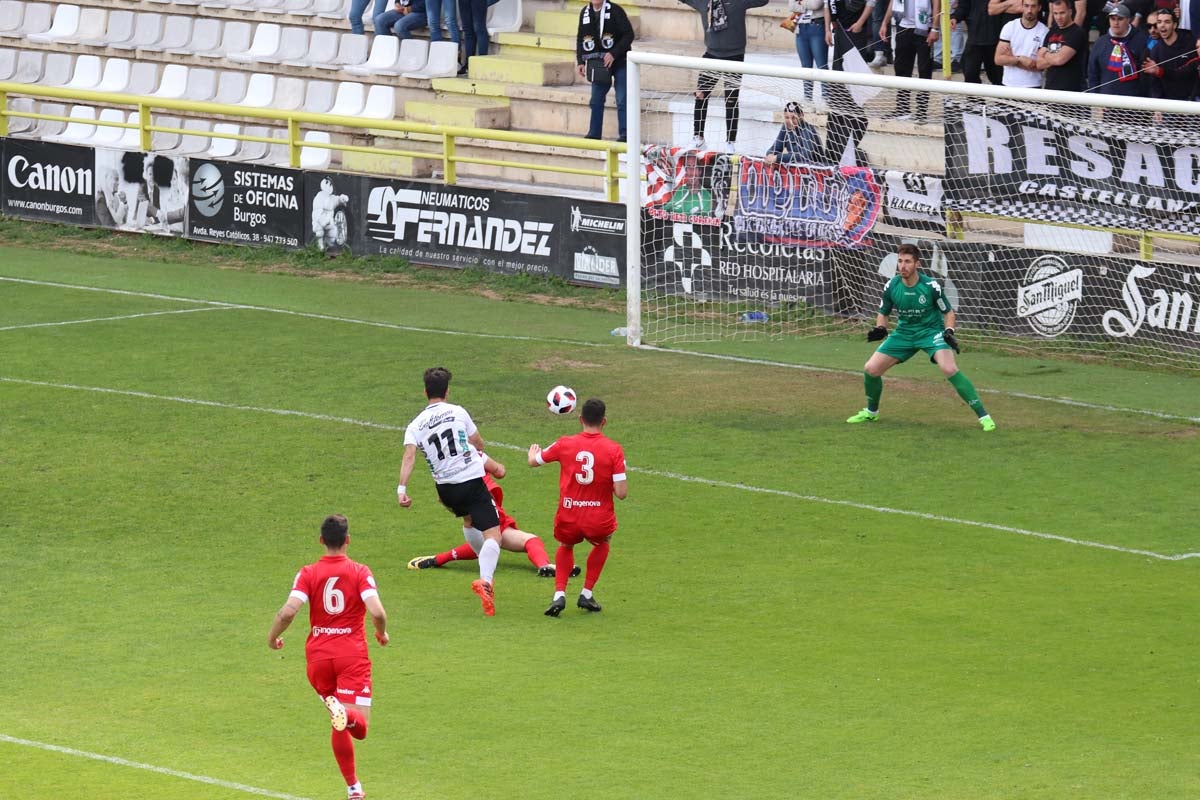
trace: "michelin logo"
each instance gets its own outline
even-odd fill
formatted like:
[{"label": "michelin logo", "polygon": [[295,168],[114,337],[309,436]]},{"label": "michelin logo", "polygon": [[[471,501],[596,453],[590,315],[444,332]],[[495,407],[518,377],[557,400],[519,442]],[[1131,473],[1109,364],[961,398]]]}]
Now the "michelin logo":
[{"label": "michelin logo", "polygon": [[612,235],[625,235],[626,220],[622,218],[610,217],[588,214],[584,214],[578,206],[571,206],[570,232],[588,232]]}]

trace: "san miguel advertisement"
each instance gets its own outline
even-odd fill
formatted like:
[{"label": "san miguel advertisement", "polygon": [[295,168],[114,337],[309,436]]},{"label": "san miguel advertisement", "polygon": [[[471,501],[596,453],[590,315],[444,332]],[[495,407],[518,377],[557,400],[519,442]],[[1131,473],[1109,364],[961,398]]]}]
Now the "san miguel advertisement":
[{"label": "san miguel advertisement", "polygon": [[94,194],[96,189],[94,154],[92,148],[46,143],[34,140],[8,138],[3,149],[3,213],[14,217],[90,226],[96,223]]},{"label": "san miguel advertisement", "polygon": [[310,174],[309,182],[319,181],[321,186],[310,203],[314,234],[320,239],[339,239],[338,214],[347,219],[349,244],[355,254],[396,255],[417,263],[460,268],[477,267],[503,273],[528,273],[553,275],[576,282],[612,286],[624,283],[625,225],[623,209],[620,205],[454,186],[442,186],[372,177],[357,178],[357,191],[343,191],[339,186],[349,186],[348,176]]},{"label": "san miguel advertisement", "polygon": [[1033,221],[1077,223],[1095,227],[1200,234],[1200,133],[1152,126],[1125,126],[1042,116],[1031,110],[985,106],[966,99],[945,99],[945,150],[946,154],[945,207],[951,210],[991,213]]},{"label": "san miguel advertisement", "polygon": [[883,192],[872,170],[867,168],[789,164],[770,164],[759,158],[743,157],[739,159],[737,203],[733,218],[735,234],[747,241],[808,247],[855,247],[864,245],[882,210]]},{"label": "san miguel advertisement", "polygon": [[253,164],[191,159],[191,188],[187,235],[191,238],[217,242],[258,245],[276,245],[291,249],[302,248],[305,239],[304,196],[303,174],[298,171]]}]

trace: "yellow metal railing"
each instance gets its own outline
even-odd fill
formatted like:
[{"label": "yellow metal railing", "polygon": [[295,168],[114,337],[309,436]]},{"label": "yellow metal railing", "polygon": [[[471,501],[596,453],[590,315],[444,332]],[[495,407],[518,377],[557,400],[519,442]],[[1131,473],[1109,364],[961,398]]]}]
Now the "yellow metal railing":
[{"label": "yellow metal railing", "polygon": [[[83,123],[89,125],[139,130],[141,150],[152,150],[152,133],[166,133],[288,145],[290,166],[299,168],[302,147],[404,157],[442,160],[445,184],[456,184],[458,164],[472,164],[603,178],[607,200],[619,201],[619,155],[627,150],[625,144],[566,136],[428,124],[397,120],[367,119],[301,111],[289,111],[51,87],[0,81],[0,136],[8,136],[9,117]],[[603,166],[593,168],[556,166],[542,162],[462,156],[457,153],[463,139],[503,142],[595,152],[604,154]],[[271,120],[286,126],[287,139],[172,127],[153,124],[153,114],[166,111],[184,112],[195,115]],[[377,131],[420,137],[431,143],[440,143],[440,152],[303,141],[303,127],[313,130],[332,127]],[[47,99],[58,99],[106,107],[137,107],[138,123],[94,119],[82,119],[9,109],[9,95]]]}]

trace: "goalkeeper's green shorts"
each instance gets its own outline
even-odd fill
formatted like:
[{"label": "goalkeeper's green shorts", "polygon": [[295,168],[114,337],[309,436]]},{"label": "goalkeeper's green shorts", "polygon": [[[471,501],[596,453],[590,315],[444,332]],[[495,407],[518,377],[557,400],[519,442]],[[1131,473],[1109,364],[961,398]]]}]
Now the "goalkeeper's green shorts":
[{"label": "goalkeeper's green shorts", "polygon": [[891,332],[877,349],[878,352],[896,359],[902,363],[908,360],[919,351],[923,350],[930,355],[931,362],[936,351],[952,349],[944,340],[942,330],[921,329],[916,331],[908,331],[898,328]]}]

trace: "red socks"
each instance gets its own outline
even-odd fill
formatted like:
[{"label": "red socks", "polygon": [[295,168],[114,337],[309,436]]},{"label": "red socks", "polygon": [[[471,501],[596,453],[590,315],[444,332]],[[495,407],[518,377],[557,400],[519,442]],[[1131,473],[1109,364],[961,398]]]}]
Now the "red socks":
[{"label": "red socks", "polygon": [[555,563],[556,567],[555,582],[556,591],[565,592],[570,574],[574,567],[574,558],[573,549],[562,546],[557,547]]},{"label": "red socks", "polygon": [[524,549],[530,562],[537,568],[541,568],[548,565],[550,562],[543,543],[539,537],[534,536],[526,542]]},{"label": "red socks", "polygon": [[347,786],[356,785],[357,781],[353,740],[349,730],[338,731],[331,730],[331,744],[336,761],[345,781]]},{"label": "red socks", "polygon": [[346,707],[347,721],[347,726],[346,730],[354,739],[361,740],[365,739],[367,735],[368,724],[363,714],[358,709],[348,706]]},{"label": "red socks", "polygon": [[477,558],[477,554],[469,544],[464,543],[449,551],[441,553],[435,556],[437,566],[442,566],[453,560],[473,560]]},{"label": "red socks", "polygon": [[599,578],[607,559],[610,549],[610,543],[607,541],[594,545],[587,559],[584,586],[587,590],[592,590]]}]

